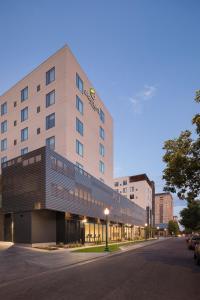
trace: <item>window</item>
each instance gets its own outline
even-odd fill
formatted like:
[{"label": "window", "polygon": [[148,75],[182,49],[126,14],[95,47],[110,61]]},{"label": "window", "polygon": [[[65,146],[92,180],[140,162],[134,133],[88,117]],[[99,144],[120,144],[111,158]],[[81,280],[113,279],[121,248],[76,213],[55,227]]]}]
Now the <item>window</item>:
[{"label": "window", "polygon": [[46,130],[47,130],[51,128],[55,127],[55,113],[53,113],[51,114],[46,117]]},{"label": "window", "polygon": [[6,102],[2,104],[1,105],[1,116],[6,114],[7,112],[7,102]]},{"label": "window", "polygon": [[37,135],[41,134],[40,133],[40,128],[37,128]]},{"label": "window", "polygon": [[80,92],[83,93],[83,82],[79,75],[76,73],[76,85]]},{"label": "window", "polygon": [[39,92],[41,88],[40,85],[37,85],[37,92]]},{"label": "window", "polygon": [[1,158],[1,164],[5,163],[7,160],[7,156],[5,156]]},{"label": "window", "polygon": [[134,194],[131,194],[130,197],[130,199],[134,199]]},{"label": "window", "polygon": [[77,117],[76,120],[76,131],[79,132],[83,137],[83,129],[84,131],[83,127],[83,124]]},{"label": "window", "polygon": [[7,139],[3,139],[2,141],[1,139],[1,151],[3,151],[7,150]]},{"label": "window", "polygon": [[14,126],[17,126],[17,120],[14,121]]},{"label": "window", "polygon": [[103,162],[101,161],[99,161],[99,171],[102,173],[106,172],[105,171],[105,166]]},{"label": "window", "polygon": [[14,141],[14,145],[17,145],[17,140],[15,139]]},{"label": "window", "polygon": [[78,170],[82,175],[83,173],[84,168],[83,165],[77,162],[76,163],[77,168],[78,166]]},{"label": "window", "polygon": [[100,113],[99,111],[100,120],[102,121],[103,124],[105,121],[105,116],[104,112],[100,109]]},{"label": "window", "polygon": [[22,102],[28,99],[28,87],[26,87],[22,90],[21,91],[21,102]]},{"label": "window", "polygon": [[7,121],[5,121],[1,123],[1,133],[5,133],[7,130]]},{"label": "window", "polygon": [[21,155],[24,155],[28,153],[28,147],[24,147],[26,148],[22,148],[21,151]]},{"label": "window", "polygon": [[99,130],[100,137],[104,140],[105,138],[105,132],[103,128],[101,126]]},{"label": "window", "polygon": [[48,71],[46,73],[46,85],[50,84],[51,82],[55,81],[55,67],[52,68]]},{"label": "window", "polygon": [[53,136],[46,139],[46,146],[50,148],[51,150],[55,150],[55,136]]},{"label": "window", "polygon": [[79,112],[83,115],[83,103],[81,99],[77,96],[76,97],[76,107]]},{"label": "window", "polygon": [[76,140],[76,153],[83,157],[83,145],[80,141]]},{"label": "window", "polygon": [[134,192],[134,187],[130,187],[130,192]]},{"label": "window", "polygon": [[127,180],[123,180],[123,185],[127,185]]},{"label": "window", "polygon": [[24,141],[28,139],[28,127],[27,127],[21,130],[21,141]]},{"label": "window", "polygon": [[52,91],[46,95],[46,107],[48,107],[54,104],[55,102],[55,90]]},{"label": "window", "polygon": [[127,193],[127,188],[123,188],[123,193]]},{"label": "window", "polygon": [[28,107],[25,107],[25,108],[21,110],[21,122],[22,122],[28,119]]},{"label": "window", "polygon": [[116,187],[120,186],[119,185],[119,182],[115,182],[114,185]]},{"label": "window", "polygon": [[99,147],[99,151],[100,155],[104,157],[105,153],[105,149],[104,144],[103,146],[100,142]]},{"label": "window", "polygon": [[40,106],[38,106],[37,109],[37,113],[41,112],[40,111]]},{"label": "window", "polygon": [[17,102],[15,100],[13,104],[14,106],[15,108],[17,106]]}]

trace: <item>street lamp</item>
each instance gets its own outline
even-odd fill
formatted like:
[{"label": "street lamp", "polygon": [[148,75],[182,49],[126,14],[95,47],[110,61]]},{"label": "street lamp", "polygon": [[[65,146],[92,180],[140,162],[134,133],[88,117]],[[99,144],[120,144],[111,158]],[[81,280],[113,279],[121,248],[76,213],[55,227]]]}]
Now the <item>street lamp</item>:
[{"label": "street lamp", "polygon": [[166,228],[164,229],[165,233],[165,238],[167,235],[167,229]]},{"label": "street lamp", "polygon": [[158,239],[160,234],[159,232],[159,228],[160,229],[158,225],[157,227],[157,231]]},{"label": "street lamp", "polygon": [[106,217],[106,245],[104,251],[108,251],[107,252],[109,251],[108,242],[108,216],[110,212],[108,208],[105,208],[104,210],[104,214]]},{"label": "street lamp", "polygon": [[145,224],[145,238],[147,241],[147,228],[148,224],[146,222]]}]

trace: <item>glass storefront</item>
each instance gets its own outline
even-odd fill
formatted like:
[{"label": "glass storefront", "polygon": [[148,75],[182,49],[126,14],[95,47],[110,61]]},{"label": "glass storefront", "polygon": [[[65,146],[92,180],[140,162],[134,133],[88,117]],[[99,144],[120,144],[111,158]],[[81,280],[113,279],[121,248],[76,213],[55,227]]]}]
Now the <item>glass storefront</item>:
[{"label": "glass storefront", "polygon": [[[124,226],[117,224],[111,224],[110,222],[108,230],[108,237],[109,241],[110,241],[132,240],[141,238],[143,235],[143,229],[137,226]],[[85,242],[88,243],[101,242],[105,242],[106,236],[106,225],[101,223],[94,223],[90,222],[92,223],[85,223]]]}]

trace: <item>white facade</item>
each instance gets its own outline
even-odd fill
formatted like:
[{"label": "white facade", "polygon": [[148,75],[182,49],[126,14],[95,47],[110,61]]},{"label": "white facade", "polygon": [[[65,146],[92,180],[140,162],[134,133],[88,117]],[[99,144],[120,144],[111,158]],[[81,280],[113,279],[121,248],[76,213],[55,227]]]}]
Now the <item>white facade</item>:
[{"label": "white facade", "polygon": [[113,188],[118,192],[149,212],[149,217],[146,218],[153,220],[152,219],[152,209],[153,191],[152,184],[148,178],[145,174],[140,174],[142,175],[130,176],[115,178],[114,181]]}]

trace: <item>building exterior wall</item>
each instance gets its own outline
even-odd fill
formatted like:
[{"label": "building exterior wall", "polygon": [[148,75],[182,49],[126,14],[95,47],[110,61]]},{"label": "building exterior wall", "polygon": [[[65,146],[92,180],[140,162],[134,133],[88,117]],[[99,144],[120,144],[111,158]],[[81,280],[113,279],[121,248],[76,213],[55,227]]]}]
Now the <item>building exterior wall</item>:
[{"label": "building exterior wall", "polygon": [[[59,154],[46,147],[42,147],[20,157],[15,158],[2,164],[2,207],[4,215],[6,219],[6,239],[16,242],[32,243],[32,244],[44,242],[69,242],[76,238],[84,242],[84,229],[87,233],[85,236],[90,242],[103,236],[102,231],[105,231],[105,220],[104,209],[109,207],[110,237],[116,240],[121,237],[130,238],[138,231],[136,234],[141,235],[140,229],[134,227],[144,227],[146,216],[146,211],[135,203],[124,197],[88,173],[82,170]],[[21,234],[26,223],[29,224]],[[85,226],[82,221],[86,219]],[[91,227],[93,232],[91,237]]]},{"label": "building exterior wall", "polygon": [[131,201],[135,203],[139,206],[146,210],[147,216],[145,223],[153,225],[152,207],[153,191],[153,186],[146,175],[145,174],[141,174],[141,175],[132,176],[128,176],[116,178],[114,180],[113,189],[114,187],[115,191],[126,197]]},{"label": "building exterior wall", "polygon": [[173,220],[173,199],[170,193],[158,193],[160,194],[155,194],[155,225],[160,227],[161,228],[166,228],[170,220]]},{"label": "building exterior wall", "polygon": [[[8,126],[7,132],[1,134],[0,140],[7,138],[7,150],[0,151],[0,159],[5,157],[9,160],[17,156],[21,155],[21,149],[28,147],[28,151],[32,151],[45,145],[47,138],[55,136],[55,151],[72,162],[81,164],[85,170],[97,178],[102,180],[107,184],[112,186],[113,170],[113,124],[112,117],[96,92],[93,102],[94,106],[103,111],[105,116],[104,124],[100,119],[99,113],[93,108],[88,98],[87,94],[93,86],[80,66],[68,47],[65,46],[50,57],[6,92],[0,96],[0,104],[7,103],[7,113],[0,116],[0,124],[7,120]],[[46,72],[55,66],[55,80],[46,86]],[[46,108],[46,95],[55,89],[55,104]],[[46,116],[55,113],[55,127],[46,130]],[[84,129],[83,137],[76,130],[76,117],[83,123]],[[76,153],[76,139],[82,143],[84,148],[83,152],[83,157]],[[82,115],[76,108],[76,96],[79,96],[84,106]],[[76,87],[76,74],[78,74],[83,82],[83,93]],[[21,103],[21,90],[28,86],[28,99]],[[21,123],[21,110],[28,107],[28,119]],[[21,130],[28,127],[28,140],[21,142]],[[105,138],[103,141],[99,135],[99,129],[101,125],[105,132]],[[104,145],[105,149],[105,156],[100,155],[99,151],[100,143]],[[100,172],[99,165],[101,160],[105,166],[105,173]],[[37,129],[40,129],[40,134],[37,134]],[[40,91],[36,90],[40,84]],[[40,112],[36,113],[39,106]],[[14,127],[14,122],[18,123]],[[16,139],[16,145],[13,144]],[[16,101],[16,106],[13,105]]]}]

